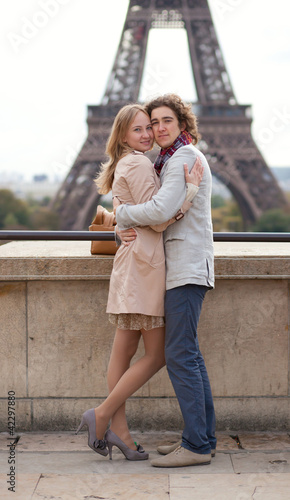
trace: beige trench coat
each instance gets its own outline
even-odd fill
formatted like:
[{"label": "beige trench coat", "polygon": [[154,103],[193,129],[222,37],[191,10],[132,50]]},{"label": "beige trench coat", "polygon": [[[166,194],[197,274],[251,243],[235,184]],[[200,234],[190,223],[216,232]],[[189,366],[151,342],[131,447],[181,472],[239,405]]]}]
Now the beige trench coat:
[{"label": "beige trench coat", "polygon": [[[162,231],[167,227],[168,223],[158,226],[154,226],[155,230],[148,226],[144,227],[136,227],[137,239],[128,246],[121,245],[115,255],[109,290],[107,312],[116,314],[125,313],[135,313],[153,316],[164,316],[165,272],[165,261]],[[122,158],[117,164],[112,189],[113,196],[117,196],[122,203],[134,205],[149,201],[158,191],[160,187],[159,179],[149,159],[139,152],[135,151]]]}]

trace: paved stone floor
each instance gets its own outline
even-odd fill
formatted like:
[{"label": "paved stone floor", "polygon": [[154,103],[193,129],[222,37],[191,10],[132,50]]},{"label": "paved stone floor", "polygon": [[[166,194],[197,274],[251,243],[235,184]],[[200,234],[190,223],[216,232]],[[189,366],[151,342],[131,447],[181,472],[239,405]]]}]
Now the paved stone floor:
[{"label": "paved stone floor", "polygon": [[[141,500],[149,498],[153,500],[210,500],[290,500],[290,436],[286,433],[242,433],[237,434],[230,432],[218,433],[217,453],[210,465],[170,469],[162,469],[151,467],[150,461],[138,462],[128,462],[118,450],[113,448],[113,460],[99,456],[87,447],[87,436],[85,431],[76,436],[73,432],[37,433],[22,433],[16,447],[16,492],[8,491],[9,455],[13,458],[10,449],[10,438],[7,433],[0,433],[0,500],[12,499],[35,500],[39,499],[76,500],[104,499],[115,500]],[[156,445],[161,442],[174,442],[180,436],[175,433],[154,432],[142,433],[135,432],[133,437],[142,443],[152,458],[157,456]]]}]

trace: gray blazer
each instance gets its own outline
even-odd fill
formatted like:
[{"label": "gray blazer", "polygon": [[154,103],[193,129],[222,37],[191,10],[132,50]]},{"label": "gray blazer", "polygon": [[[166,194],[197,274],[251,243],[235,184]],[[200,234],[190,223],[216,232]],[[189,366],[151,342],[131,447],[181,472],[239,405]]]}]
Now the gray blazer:
[{"label": "gray blazer", "polygon": [[192,202],[192,206],[182,219],[171,225],[164,232],[164,239],[166,262],[166,289],[170,289],[187,284],[196,284],[214,287],[214,264],[213,235],[211,215],[211,195],[212,179],[210,169],[205,157],[197,148],[192,145],[180,147],[175,154],[164,164],[160,177],[162,186],[156,195],[148,202],[138,205],[122,205],[118,207],[116,215],[118,227],[122,229],[139,226],[159,224],[165,222],[174,216],[183,204],[186,194],[186,187],[183,164],[187,163],[191,170],[197,156],[201,158],[204,168],[204,175],[197,194]]}]

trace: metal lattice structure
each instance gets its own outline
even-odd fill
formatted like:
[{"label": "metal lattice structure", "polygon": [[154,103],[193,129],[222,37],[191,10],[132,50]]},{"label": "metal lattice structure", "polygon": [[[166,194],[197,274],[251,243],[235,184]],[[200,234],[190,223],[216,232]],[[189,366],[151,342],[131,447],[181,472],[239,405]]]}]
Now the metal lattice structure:
[{"label": "metal lattice structure", "polygon": [[256,220],[264,211],[276,207],[282,207],[287,203],[283,193],[252,138],[251,129],[250,106],[239,105],[236,100],[216,34],[207,0],[131,0],[129,6],[117,53],[101,105],[88,107],[88,137],[58,193],[54,202],[55,209],[59,212],[61,220],[61,229],[81,230],[87,228],[93,218],[99,198],[93,181],[105,157],[105,146],[115,115],[124,104],[138,101],[143,73],[149,30],[156,28],[182,28],[186,30],[193,73],[196,86],[198,101],[192,104],[199,121],[199,128],[202,138],[198,146],[207,157],[212,171],[231,191],[238,203],[244,220],[245,227]]}]

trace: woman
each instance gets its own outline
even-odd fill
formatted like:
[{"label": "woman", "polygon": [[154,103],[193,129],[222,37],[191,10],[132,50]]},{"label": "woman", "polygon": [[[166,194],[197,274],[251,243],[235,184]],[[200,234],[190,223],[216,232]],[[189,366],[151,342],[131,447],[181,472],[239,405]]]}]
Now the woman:
[{"label": "woman", "polygon": [[[134,443],[128,428],[125,412],[125,401],[165,365],[164,352],[164,340],[165,334],[164,321],[165,265],[162,231],[170,224],[176,222],[175,218],[164,224],[157,226],[136,228],[137,238],[130,246],[122,244],[115,257],[110,283],[107,311],[110,319],[117,327],[108,368],[108,381],[109,395],[99,407],[88,410],[83,414],[81,423],[77,432],[86,424],[88,428],[88,445],[95,451],[105,456],[109,453],[111,459],[113,446],[117,446],[129,460],[146,460],[148,455],[141,446]],[[100,193],[105,194],[112,190],[113,195],[123,203],[139,204],[150,200],[160,187],[159,179],[149,159],[143,154],[153,147],[153,135],[150,119],[142,106],[133,103],[121,109],[115,119],[107,145],[107,153],[110,159],[103,167],[96,181]],[[192,183],[188,185],[187,199],[192,199],[197,192],[202,176],[202,167],[198,162],[187,179]],[[145,354],[130,367],[130,362],[136,352],[141,335],[144,343]],[[186,200],[182,208],[185,212],[192,204]],[[106,432],[110,420],[110,429]]]}]

